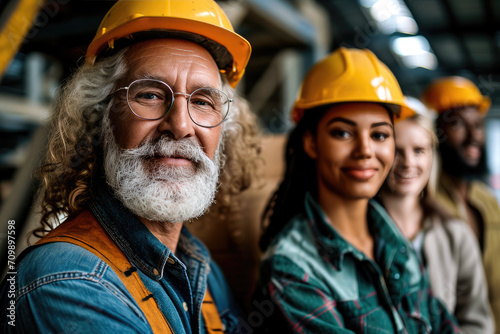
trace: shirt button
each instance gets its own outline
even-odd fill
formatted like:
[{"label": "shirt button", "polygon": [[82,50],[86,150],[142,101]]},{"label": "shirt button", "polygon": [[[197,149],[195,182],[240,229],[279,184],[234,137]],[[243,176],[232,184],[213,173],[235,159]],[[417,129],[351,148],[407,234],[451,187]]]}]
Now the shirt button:
[{"label": "shirt button", "polygon": [[172,265],[176,263],[174,259],[170,257],[168,257],[167,262],[168,263]]},{"label": "shirt button", "polygon": [[188,307],[186,302],[183,302],[183,307],[186,312],[188,311]]},{"label": "shirt button", "polygon": [[400,274],[399,273],[395,273],[394,275],[394,279],[398,280],[400,278]]},{"label": "shirt button", "polygon": [[405,252],[406,254],[406,248],[405,247],[401,247],[400,252],[404,254]]},{"label": "shirt button", "polygon": [[155,268],[153,269],[153,273],[156,277],[157,276],[159,275],[159,271]]}]

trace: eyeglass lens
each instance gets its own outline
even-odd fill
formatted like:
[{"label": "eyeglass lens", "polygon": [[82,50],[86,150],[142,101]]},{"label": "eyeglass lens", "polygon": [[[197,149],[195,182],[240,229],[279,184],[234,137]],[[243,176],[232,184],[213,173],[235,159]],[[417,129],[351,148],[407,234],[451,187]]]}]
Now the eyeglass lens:
[{"label": "eyeglass lens", "polygon": [[[129,106],[133,113],[142,119],[154,120],[162,118],[171,108],[174,98],[174,94],[171,88],[161,81],[146,79],[134,81],[129,87],[127,94],[127,98]],[[216,126],[224,120],[229,110],[229,100],[227,96],[223,91],[212,88],[200,88],[191,93],[188,100],[188,109],[189,115],[193,122],[201,126],[210,127]]]}]

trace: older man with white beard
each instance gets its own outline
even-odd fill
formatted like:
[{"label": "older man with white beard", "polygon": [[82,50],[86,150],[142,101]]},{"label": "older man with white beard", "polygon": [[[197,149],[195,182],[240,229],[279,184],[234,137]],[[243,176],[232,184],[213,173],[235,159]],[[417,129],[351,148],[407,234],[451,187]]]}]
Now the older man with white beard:
[{"label": "older man with white beard", "polygon": [[[41,172],[44,181],[41,226],[34,234],[44,237],[20,256],[17,268],[16,315],[20,321],[13,327],[4,322],[4,332],[30,333],[69,332],[96,333],[238,333],[239,313],[221,271],[211,259],[205,246],[188,232],[183,223],[202,215],[217,198],[217,205],[228,205],[231,196],[249,187],[254,175],[258,151],[255,122],[246,105],[232,90],[242,76],[250,54],[249,43],[234,32],[222,10],[211,0],[123,1],[117,2],[105,17],[87,53],[87,61],[66,84],[55,104],[47,157]],[[8,304],[5,287],[3,301]]]},{"label": "older man with white beard", "polygon": [[[199,144],[188,139],[175,140],[165,135],[157,138],[153,143],[147,143],[135,149],[122,150],[117,145],[108,121],[104,133],[105,139],[105,163],[106,179],[108,183],[114,190],[115,194],[127,208],[138,216],[150,221],[165,222],[183,222],[202,215],[214,199],[218,179],[220,163],[220,149],[216,151],[213,161],[207,157]],[[191,167],[179,167],[168,165],[154,165],[152,170],[144,170],[145,160],[155,155],[166,157],[182,157],[192,161],[195,166]]]}]

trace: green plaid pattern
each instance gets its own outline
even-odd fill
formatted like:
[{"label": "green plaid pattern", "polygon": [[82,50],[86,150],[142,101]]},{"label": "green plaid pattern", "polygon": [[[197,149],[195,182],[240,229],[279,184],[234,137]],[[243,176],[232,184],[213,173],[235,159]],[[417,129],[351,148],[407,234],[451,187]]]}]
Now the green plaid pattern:
[{"label": "green plaid pattern", "polygon": [[427,277],[410,243],[404,238],[383,208],[376,202],[370,201],[368,213],[371,233],[375,240],[375,261],[371,260],[344,240],[328,223],[321,209],[308,193],[305,200],[305,211],[287,224],[264,254],[257,296],[262,301],[269,300],[274,303],[273,313],[267,317],[263,327],[270,333],[292,332],[297,333],[460,333],[455,320],[446,310],[442,303],[433,297]]}]

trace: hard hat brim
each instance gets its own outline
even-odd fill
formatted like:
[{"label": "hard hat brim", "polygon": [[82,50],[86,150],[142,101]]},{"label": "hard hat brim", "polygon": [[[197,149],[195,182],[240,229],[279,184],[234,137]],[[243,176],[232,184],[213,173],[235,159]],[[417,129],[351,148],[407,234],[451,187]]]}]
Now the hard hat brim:
[{"label": "hard hat brim", "polygon": [[391,103],[384,103],[379,101],[365,100],[361,100],[355,101],[350,100],[346,101],[328,103],[310,104],[304,107],[298,104],[295,105],[292,112],[292,119],[296,124],[301,120],[304,114],[305,110],[308,110],[323,106],[326,107],[332,107],[339,104],[350,103],[369,103],[378,104],[383,106],[390,110],[393,114],[396,121],[400,121],[415,115],[415,111],[407,106],[406,105]]},{"label": "hard hat brim", "polygon": [[234,88],[243,75],[251,53],[251,46],[249,42],[239,35],[227,29],[207,23],[183,18],[177,18],[169,17],[167,20],[161,17],[139,17],[114,28],[108,32],[103,32],[101,36],[95,38],[88,47],[86,58],[86,64],[93,64],[98,56],[107,48],[113,48],[114,41],[123,38],[133,38],[133,33],[148,31],[148,30],[181,31],[184,33],[191,33],[208,38],[225,47],[231,55],[233,59],[232,68],[221,68],[221,72],[226,73],[231,86]]},{"label": "hard hat brim", "polygon": [[483,96],[483,98],[481,102],[478,107],[478,111],[479,110],[481,114],[486,115],[488,112],[491,106],[491,98],[487,96]]}]

